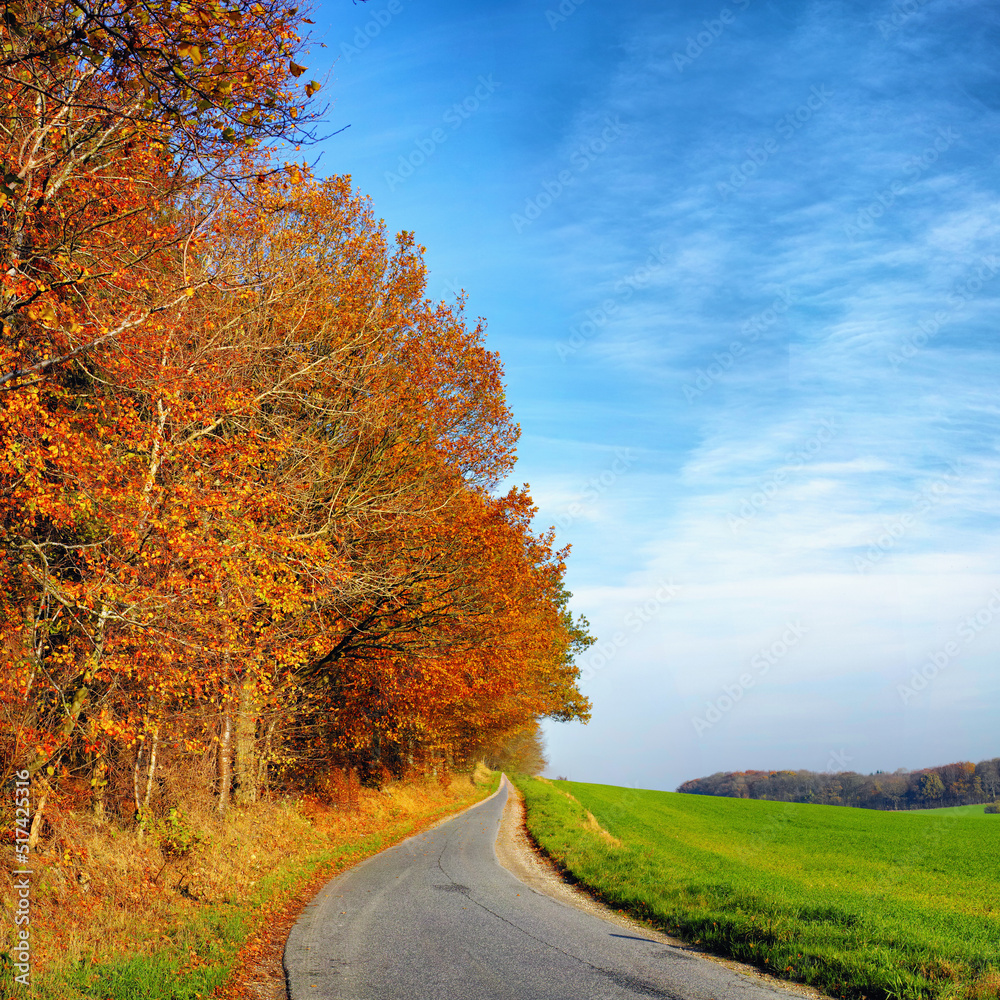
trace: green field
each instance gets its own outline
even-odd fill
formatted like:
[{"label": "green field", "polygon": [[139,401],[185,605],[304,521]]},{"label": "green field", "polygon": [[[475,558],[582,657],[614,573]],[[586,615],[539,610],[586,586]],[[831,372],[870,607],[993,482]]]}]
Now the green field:
[{"label": "green field", "polygon": [[921,814],[950,815],[968,817],[983,817],[995,821],[1000,819],[1000,815],[992,815],[985,813],[985,806],[981,804],[949,807],[943,807],[931,809],[912,810],[912,812]]},{"label": "green field", "polygon": [[984,817],[996,822],[973,822],[947,811],[893,812],[688,795],[539,779],[517,779],[528,806],[528,826],[536,841],[560,864],[610,904],[716,953],[728,955],[789,979],[810,983],[834,996],[874,999],[1000,997],[1000,817]]}]

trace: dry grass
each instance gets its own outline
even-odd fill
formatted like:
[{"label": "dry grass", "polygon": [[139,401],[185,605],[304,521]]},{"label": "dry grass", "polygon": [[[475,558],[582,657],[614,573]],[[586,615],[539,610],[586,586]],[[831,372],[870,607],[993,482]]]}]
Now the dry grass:
[{"label": "dry grass", "polygon": [[965,994],[966,1000],[996,1000],[1000,995],[1000,972],[990,970],[975,980],[968,988]]},{"label": "dry grass", "polygon": [[[434,779],[387,787],[381,791],[351,787],[338,778],[334,783],[348,802],[339,807],[314,797],[233,809],[226,822],[220,822],[207,803],[200,809],[192,803],[158,821],[146,835],[97,823],[88,813],[68,812],[51,816],[47,838],[32,858],[31,931],[33,985],[39,997],[71,997],[64,985],[82,970],[139,956],[172,956],[187,970],[223,957],[241,945],[221,931],[218,940],[205,940],[204,927],[195,935],[188,928],[208,913],[233,913],[239,919],[222,923],[254,927],[261,911],[294,893],[298,881],[320,868],[336,871],[404,836],[439,816],[463,808],[488,793],[478,774],[458,777],[447,788]],[[0,909],[9,914],[14,901],[9,862],[0,878]],[[6,918],[0,928],[0,953],[13,944],[13,921]]]},{"label": "dry grass", "polygon": [[585,820],[583,824],[584,828],[589,830],[595,833],[603,839],[609,846],[616,847],[621,847],[621,841],[612,835],[599,824],[596,818],[589,810],[585,810]]}]

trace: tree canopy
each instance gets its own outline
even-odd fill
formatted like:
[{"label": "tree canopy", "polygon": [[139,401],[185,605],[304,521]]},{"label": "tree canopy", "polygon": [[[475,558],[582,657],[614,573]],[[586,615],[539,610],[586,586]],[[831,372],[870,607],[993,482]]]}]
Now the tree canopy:
[{"label": "tree canopy", "polygon": [[866,776],[854,772],[820,773],[801,770],[726,772],[685,782],[677,790],[684,793],[837,805],[895,810],[978,804],[994,801],[1000,796],[1000,757],[978,763],[960,762],[913,771],[903,769],[892,773],[879,772]]},{"label": "tree canopy", "polygon": [[519,431],[505,402],[502,365],[485,344],[485,323],[467,320],[463,303],[428,300],[422,248],[410,232],[391,237],[348,177],[314,178],[304,166],[276,164],[271,139],[308,139],[314,83],[299,84],[302,19],[295,9],[268,2],[42,2],[5,5],[0,80],[9,111],[0,130],[4,170],[0,199],[0,709],[0,748],[6,768],[26,767],[53,790],[84,781],[95,808],[144,814],[164,769],[210,758],[218,764],[206,778],[224,810],[230,793],[250,800],[274,780],[307,782],[331,767],[357,768],[370,780],[412,769],[455,767],[535,727],[540,717],[587,719],[574,656],[592,641],[567,608],[564,549],[531,526],[535,512],[526,486],[498,492],[512,471]]}]

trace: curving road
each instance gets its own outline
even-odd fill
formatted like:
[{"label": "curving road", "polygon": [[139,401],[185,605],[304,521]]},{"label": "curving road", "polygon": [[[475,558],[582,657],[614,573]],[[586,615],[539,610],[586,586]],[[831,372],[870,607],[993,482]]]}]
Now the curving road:
[{"label": "curving road", "polygon": [[787,1000],[791,993],[767,987],[718,965],[649,939],[529,889],[497,863],[494,846],[508,789],[505,782],[496,795],[445,823],[365,861],[329,882],[305,910],[289,936],[284,958],[290,1000],[575,1000],[646,997],[703,1000]]}]

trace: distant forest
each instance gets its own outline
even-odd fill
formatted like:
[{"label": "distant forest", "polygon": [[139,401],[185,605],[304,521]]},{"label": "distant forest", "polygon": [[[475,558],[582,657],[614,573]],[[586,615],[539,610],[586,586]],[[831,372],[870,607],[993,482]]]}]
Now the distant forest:
[{"label": "distant forest", "polygon": [[1000,793],[1000,757],[976,763],[960,762],[914,771],[898,770],[892,773],[878,772],[866,776],[854,772],[820,773],[802,770],[723,772],[685,782],[676,790],[682,793],[791,802],[839,805],[886,810],[902,810],[996,802]]}]

